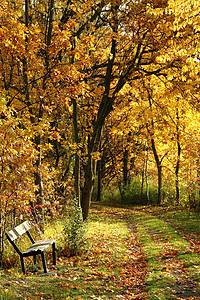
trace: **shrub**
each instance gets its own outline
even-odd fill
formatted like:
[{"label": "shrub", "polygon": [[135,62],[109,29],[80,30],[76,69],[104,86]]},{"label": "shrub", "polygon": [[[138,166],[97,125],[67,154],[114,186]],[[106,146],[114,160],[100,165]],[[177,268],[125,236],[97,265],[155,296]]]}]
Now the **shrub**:
[{"label": "shrub", "polygon": [[88,252],[89,248],[89,243],[87,237],[86,239],[87,225],[85,221],[84,223],[82,217],[81,208],[74,202],[73,202],[69,209],[64,222],[64,228],[62,234],[62,241],[64,244],[63,251],[62,251],[64,255],[69,256],[74,256],[80,254],[85,254]]}]

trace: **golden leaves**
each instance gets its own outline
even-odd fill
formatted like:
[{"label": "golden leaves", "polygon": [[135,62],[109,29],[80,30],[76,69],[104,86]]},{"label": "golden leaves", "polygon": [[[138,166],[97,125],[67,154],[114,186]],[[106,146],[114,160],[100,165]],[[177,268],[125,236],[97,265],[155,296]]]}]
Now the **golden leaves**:
[{"label": "golden leaves", "polygon": [[97,152],[92,152],[91,155],[92,159],[96,161],[101,160],[101,158],[102,154],[100,152],[96,151]]}]

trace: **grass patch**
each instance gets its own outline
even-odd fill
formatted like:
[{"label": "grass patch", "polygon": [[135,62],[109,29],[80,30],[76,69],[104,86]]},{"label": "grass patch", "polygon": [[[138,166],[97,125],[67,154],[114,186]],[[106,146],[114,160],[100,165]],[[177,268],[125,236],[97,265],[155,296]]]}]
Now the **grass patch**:
[{"label": "grass patch", "polygon": [[[91,215],[91,219],[89,223],[88,238],[91,245],[90,253],[86,256],[62,257],[57,257],[57,267],[56,271],[48,264],[48,268],[51,272],[47,275],[43,277],[41,265],[41,271],[34,274],[31,265],[26,264],[27,270],[27,275],[23,275],[18,268],[8,270],[1,275],[0,282],[0,289],[1,299],[78,299],[116,299],[116,296],[129,291],[124,288],[124,278],[127,271],[127,266],[129,265],[128,244],[129,231],[125,221],[121,219],[116,219],[116,215],[106,215],[106,210],[94,210]],[[45,237],[59,237],[59,233],[62,228],[62,223],[56,222],[52,223],[52,228],[46,232]],[[97,217],[98,212],[98,221]]]},{"label": "grass patch", "polygon": [[[150,215],[140,211],[134,211],[131,219],[137,224],[137,228],[142,245],[142,248],[148,260],[149,271],[146,280],[148,292],[151,299],[176,299],[179,292],[180,292],[178,286],[182,280],[183,289],[187,292],[188,296],[192,297],[196,295],[200,298],[200,291],[198,283],[200,279],[200,258],[198,254],[193,252],[188,241],[179,235],[174,227],[162,220],[152,215]],[[193,287],[193,291],[191,288],[187,290],[187,280]],[[186,224],[184,224],[186,229],[189,230]],[[181,223],[179,218],[179,220],[179,226]],[[192,226],[192,221],[189,225]],[[191,217],[189,221],[193,220]]]},{"label": "grass patch", "polygon": [[147,207],[137,207],[138,212],[139,211],[143,211],[147,213],[152,214],[159,218],[161,218],[166,221],[171,222],[174,226],[183,230],[189,233],[194,233],[200,235],[200,214],[193,212],[190,210],[183,209],[180,207],[168,206],[170,207],[153,207],[149,206]]},{"label": "grass patch", "polygon": [[[200,299],[200,253],[199,248],[191,247],[191,243],[180,235],[176,227],[183,228],[186,232],[195,231],[199,232],[198,219],[197,215],[179,210],[160,208],[141,207],[136,209],[128,208],[108,207],[94,204],[91,212],[87,235],[91,250],[85,255],[70,257],[65,257],[58,253],[56,269],[49,263],[48,268],[50,272],[45,276],[40,262],[34,271],[31,260],[30,264],[26,263],[27,275],[23,276],[19,263],[16,268],[12,267],[6,271],[0,273],[0,299],[34,299],[72,299],[76,300],[103,299],[147,299],[144,287],[148,292],[148,299],[174,299],[183,298]],[[63,227],[63,220],[56,220],[50,224],[45,232],[45,238],[54,238],[58,241],[56,245],[63,246],[59,237]],[[52,257],[50,252],[46,255],[47,263],[51,261]],[[137,230],[135,234],[135,226]]]}]

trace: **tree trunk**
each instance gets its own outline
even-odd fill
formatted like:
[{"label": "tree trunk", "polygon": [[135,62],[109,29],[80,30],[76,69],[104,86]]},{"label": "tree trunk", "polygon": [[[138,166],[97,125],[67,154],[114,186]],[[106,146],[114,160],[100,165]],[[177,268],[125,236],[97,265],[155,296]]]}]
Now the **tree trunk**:
[{"label": "tree trunk", "polygon": [[3,218],[2,213],[2,205],[1,190],[1,183],[0,185],[0,225],[1,223],[0,230],[0,268],[2,265],[2,260],[4,247],[3,236],[3,230],[2,221],[3,223],[2,216]]},{"label": "tree trunk", "polygon": [[199,199],[200,199],[200,161],[198,157],[197,162],[197,191]]},{"label": "tree trunk", "polygon": [[77,107],[77,103],[75,99],[72,99],[73,109],[73,119],[74,135],[74,139],[77,146],[77,151],[75,155],[75,159],[74,176],[74,184],[75,196],[77,203],[79,206],[81,205],[80,200],[80,158],[78,152],[78,145],[80,141],[79,139],[78,126],[78,122]]},{"label": "tree trunk", "polygon": [[94,184],[94,180],[96,172],[96,162],[92,159],[91,155],[88,155],[88,159],[87,166],[85,172],[85,180],[84,185],[82,190],[81,199],[81,205],[82,211],[83,221],[87,220],[89,216],[89,211],[91,200]]},{"label": "tree trunk", "polygon": [[81,201],[81,205],[82,211],[83,221],[87,220],[89,216],[89,211],[91,200],[93,189],[93,185],[92,180],[88,178],[85,183],[83,188]]},{"label": "tree trunk", "polygon": [[175,174],[176,182],[175,180],[176,192],[176,204],[178,205],[180,200],[180,196],[179,183],[179,173],[180,163],[180,159],[181,149],[179,141],[177,143],[178,150],[177,157],[177,161],[176,165]]},{"label": "tree trunk", "polygon": [[101,178],[102,174],[101,170],[102,172],[101,167],[101,161],[100,159],[97,163],[97,175],[98,173],[97,182],[97,202],[100,202],[101,200]]},{"label": "tree trunk", "polygon": [[149,186],[147,173],[145,174],[146,182],[146,196],[147,202],[149,205],[150,200],[149,193]]},{"label": "tree trunk", "polygon": [[126,150],[123,152],[123,185],[124,187],[127,186],[128,182],[128,156],[129,152],[128,149],[124,149]]},{"label": "tree trunk", "polygon": [[177,148],[177,159],[175,171],[175,178],[176,194],[176,203],[178,206],[180,198],[179,183],[179,176],[180,160],[181,148],[180,144],[179,127],[179,116],[178,109],[177,107],[176,118],[176,122],[177,120],[176,127],[176,132]]},{"label": "tree trunk", "polygon": [[[85,170],[85,180],[84,185],[82,190],[81,201],[82,212],[83,216],[83,220],[88,219],[90,205],[96,172],[96,163],[91,156],[93,152],[95,152],[99,150],[102,132],[103,127],[106,119],[112,110],[114,102],[116,95],[120,89],[117,86],[111,98],[109,95],[111,86],[112,78],[112,74],[116,52],[117,43],[115,38],[113,36],[111,44],[111,49],[110,51],[111,55],[108,61],[105,75],[104,86],[104,91],[98,110],[96,121],[94,125],[92,134],[90,139],[88,139],[88,159],[86,163]],[[113,33],[117,34],[118,25],[116,22],[113,29]],[[116,13],[118,6],[115,7]],[[120,88],[125,84],[123,84]]]},{"label": "tree trunk", "polygon": [[[154,123],[153,116],[151,120],[152,132],[151,132],[148,128],[148,124],[147,126],[147,130],[150,136],[151,140],[151,144],[154,157],[156,162],[158,178],[158,190],[157,205],[160,205],[162,200],[162,168],[161,164],[162,160],[159,159],[159,158],[155,144],[154,138],[152,133],[153,131],[154,133]],[[152,99],[151,92],[147,87],[148,98],[149,102],[150,110],[152,110]]]},{"label": "tree trunk", "polygon": [[[42,160],[41,141],[41,136],[39,133],[35,138],[35,143],[36,149],[38,152],[38,157],[35,164],[36,165],[35,180],[35,184],[37,188],[36,192],[35,193],[36,197],[37,205],[35,208],[33,205],[32,209],[34,218],[37,223],[40,223],[40,228],[43,233],[44,229],[44,203],[43,184],[41,170],[40,171]],[[40,212],[39,213],[39,215],[36,214],[36,211]]]},{"label": "tree trunk", "polygon": [[76,152],[75,156],[75,160],[74,175],[74,186],[76,202],[79,207],[80,205],[80,158],[78,154]]},{"label": "tree trunk", "polygon": [[158,169],[158,205],[160,205],[162,200],[163,194],[162,179],[162,168],[160,164],[159,167],[157,165]]},{"label": "tree trunk", "polygon": [[144,191],[144,186],[145,172],[145,161],[144,159],[142,171],[142,175],[141,190],[141,201],[143,199]]},{"label": "tree trunk", "polygon": [[[35,137],[35,141],[34,141],[36,149],[38,152],[38,157],[35,164],[37,169],[35,173],[35,183],[38,187],[36,191],[37,204],[39,205],[39,209],[40,215],[39,220],[40,218],[42,222],[42,226],[43,228],[44,219],[42,203],[43,204],[42,196],[43,198],[43,187],[40,169],[41,163],[41,135],[39,134]],[[29,111],[31,115],[30,119],[32,124],[36,123],[35,118],[32,109],[32,104],[31,106],[30,98],[29,83],[27,75],[27,63],[26,56],[23,60],[23,77],[25,94],[25,98]],[[28,29],[29,27],[29,4],[28,0],[25,0],[25,25]],[[34,204],[30,201],[31,210],[32,208],[32,213],[36,223],[38,223],[38,220]],[[26,34],[26,44],[25,48],[27,52],[28,39],[28,36]],[[41,118],[41,111],[42,106],[40,105],[39,114]]]},{"label": "tree trunk", "polygon": [[147,150],[147,154],[145,164],[145,172],[144,170],[145,174],[146,186],[146,195],[147,203],[151,202],[150,201],[149,194],[149,190],[148,175],[148,147]]},{"label": "tree trunk", "polygon": [[157,204],[160,205],[162,200],[162,192],[163,194],[162,187],[162,168],[161,163],[156,150],[155,143],[153,138],[151,138],[151,141],[152,149],[156,163],[158,175],[158,193]]}]

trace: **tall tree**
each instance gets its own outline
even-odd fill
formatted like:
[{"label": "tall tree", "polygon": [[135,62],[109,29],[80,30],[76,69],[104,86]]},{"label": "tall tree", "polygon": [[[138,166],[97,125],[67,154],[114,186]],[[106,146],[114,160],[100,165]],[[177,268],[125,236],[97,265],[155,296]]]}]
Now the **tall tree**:
[{"label": "tall tree", "polygon": [[[122,99],[120,92],[124,90],[127,84],[145,76],[149,76],[154,75],[158,76],[165,73],[168,68],[177,67],[179,57],[175,57],[174,54],[167,60],[160,62],[157,58],[167,55],[168,51],[168,46],[171,45],[173,40],[176,44],[176,39],[173,29],[172,30],[175,16],[173,10],[168,6],[166,1],[153,2],[151,3],[146,1],[131,3],[120,1],[99,2],[90,4],[87,1],[88,8],[80,3],[71,1],[63,19],[66,23],[70,17],[77,23],[75,35],[79,45],[85,40],[85,36],[89,34],[94,37],[95,44],[98,45],[98,51],[90,50],[89,54],[91,61],[89,68],[85,68],[80,72],[87,74],[87,84],[89,84],[89,89],[93,88],[90,99],[94,99],[96,104],[94,116],[92,122],[88,120],[90,127],[89,134],[86,139],[87,151],[84,163],[84,184],[82,188],[81,202],[84,220],[88,217],[89,209],[96,171],[96,164],[92,154],[99,151],[99,143],[105,121],[116,104]],[[84,12],[81,25],[77,20],[80,15],[80,11]],[[96,83],[98,79],[98,86]]]}]

